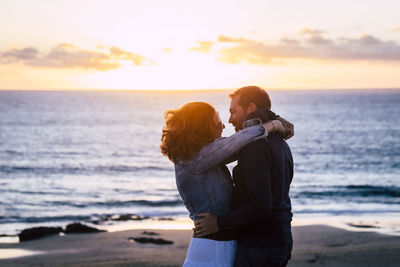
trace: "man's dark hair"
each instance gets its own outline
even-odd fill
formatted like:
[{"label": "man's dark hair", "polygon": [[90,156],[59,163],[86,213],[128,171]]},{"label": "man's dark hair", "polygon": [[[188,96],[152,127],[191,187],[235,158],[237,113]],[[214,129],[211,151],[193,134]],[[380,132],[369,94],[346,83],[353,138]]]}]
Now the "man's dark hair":
[{"label": "man's dark hair", "polygon": [[249,103],[253,103],[255,104],[257,108],[267,108],[269,111],[271,108],[271,101],[269,96],[267,92],[259,87],[255,86],[248,86],[240,88],[233,93],[228,96],[231,98],[235,96],[239,96],[239,105],[245,108],[246,108],[251,104]]}]

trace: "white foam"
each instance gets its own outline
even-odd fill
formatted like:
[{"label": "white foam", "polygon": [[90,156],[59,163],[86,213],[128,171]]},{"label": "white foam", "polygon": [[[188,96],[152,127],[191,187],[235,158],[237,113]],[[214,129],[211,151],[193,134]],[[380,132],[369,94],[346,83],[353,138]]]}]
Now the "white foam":
[{"label": "white foam", "polygon": [[24,249],[0,249],[0,259],[4,259],[21,257],[34,255],[43,253],[44,252],[26,250]]}]

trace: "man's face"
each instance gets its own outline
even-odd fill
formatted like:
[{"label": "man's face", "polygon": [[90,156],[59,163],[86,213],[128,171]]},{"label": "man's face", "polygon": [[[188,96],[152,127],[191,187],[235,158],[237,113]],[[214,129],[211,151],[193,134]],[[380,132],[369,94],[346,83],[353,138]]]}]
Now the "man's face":
[{"label": "man's face", "polygon": [[242,129],[242,125],[245,120],[245,119],[249,113],[243,107],[238,104],[240,96],[233,96],[230,103],[230,114],[229,123],[231,123],[234,127],[236,132]]}]

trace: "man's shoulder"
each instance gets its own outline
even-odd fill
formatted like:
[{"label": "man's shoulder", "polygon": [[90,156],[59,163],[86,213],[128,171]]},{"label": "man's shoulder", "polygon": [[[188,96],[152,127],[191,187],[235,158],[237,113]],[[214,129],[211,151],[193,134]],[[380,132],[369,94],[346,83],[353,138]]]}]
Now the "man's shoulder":
[{"label": "man's shoulder", "polygon": [[247,155],[249,155],[249,153],[258,153],[275,154],[280,150],[290,150],[289,146],[288,145],[282,137],[277,133],[271,133],[273,134],[269,134],[267,138],[260,139],[252,142],[245,146],[242,150],[240,154]]},{"label": "man's shoulder", "polygon": [[271,133],[273,134],[269,134],[267,137],[268,142],[271,147],[275,146],[280,148],[285,147],[289,148],[288,144],[287,143],[283,138],[282,136],[277,133]]},{"label": "man's shoulder", "polygon": [[267,140],[268,138],[268,146],[271,152],[274,156],[279,158],[280,157],[284,158],[287,157],[291,158],[291,150],[289,146],[285,140],[279,135],[279,134],[275,133],[274,134],[268,135]]}]

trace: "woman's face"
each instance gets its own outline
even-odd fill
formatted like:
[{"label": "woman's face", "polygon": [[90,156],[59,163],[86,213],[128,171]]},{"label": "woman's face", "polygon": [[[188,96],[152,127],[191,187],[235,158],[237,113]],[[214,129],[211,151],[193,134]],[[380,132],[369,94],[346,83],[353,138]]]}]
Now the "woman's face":
[{"label": "woman's face", "polygon": [[213,122],[215,133],[215,139],[221,137],[223,129],[225,128],[225,125],[222,123],[218,112],[215,112],[213,118]]}]

